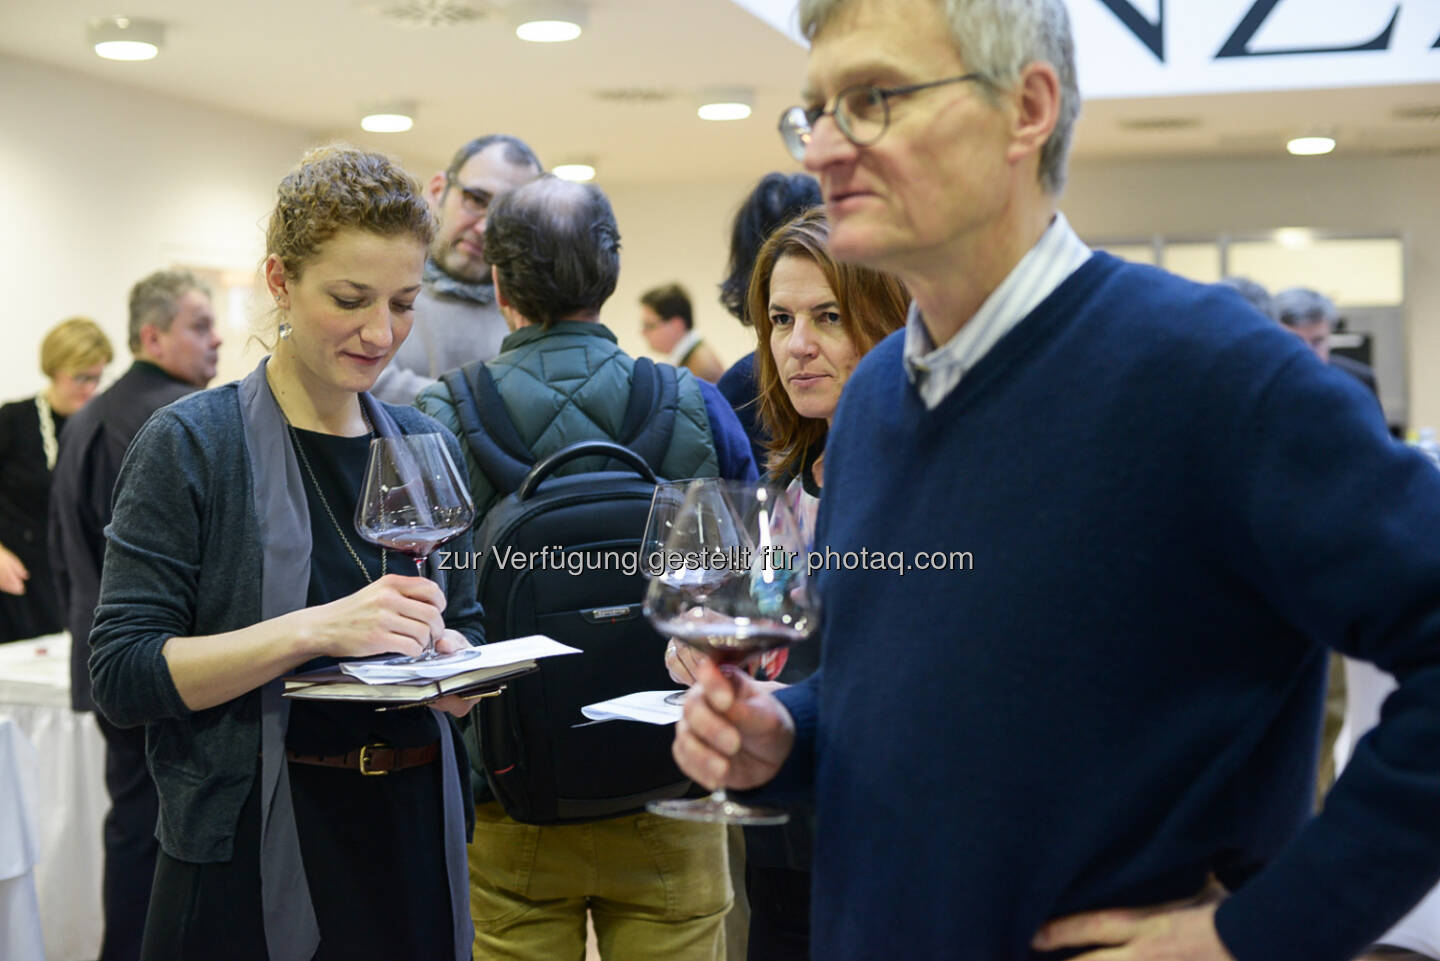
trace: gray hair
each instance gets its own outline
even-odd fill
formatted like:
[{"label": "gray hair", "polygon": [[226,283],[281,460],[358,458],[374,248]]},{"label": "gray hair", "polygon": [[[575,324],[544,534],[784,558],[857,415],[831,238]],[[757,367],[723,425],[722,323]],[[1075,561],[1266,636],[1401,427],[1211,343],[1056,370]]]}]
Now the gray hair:
[{"label": "gray hair", "polygon": [[484,240],[486,258],[496,270],[499,290],[527,320],[548,327],[558,320],[578,314],[597,312],[615,290],[619,271],[620,236],[611,203],[596,185],[571,183],[546,174],[528,184],[501,193],[489,210]]},{"label": "gray hair", "polygon": [[1274,298],[1275,318],[1288,327],[1311,324],[1322,320],[1329,326],[1333,328],[1339,318],[1339,313],[1333,301],[1329,298],[1312,289],[1300,287],[1294,287],[1277,293]]},{"label": "gray hair", "polygon": [[[998,90],[1015,86],[1024,68],[1033,63],[1048,63],[1056,70],[1060,85],[1059,113],[1053,131],[1040,152],[1039,178],[1047,194],[1058,195],[1065,185],[1069,152],[1080,105],[1073,38],[1068,14],[1062,0],[938,0],[951,27],[951,37],[966,68],[984,75]],[[800,0],[799,19],[802,34],[812,42],[848,0]]]},{"label": "gray hair", "polygon": [[1240,276],[1229,276],[1220,280],[1219,284],[1232,288],[1237,292],[1263,315],[1272,320],[1276,319],[1274,300],[1268,291],[1260,284],[1246,277]]},{"label": "gray hair", "polygon": [[129,346],[132,353],[138,353],[141,347],[140,330],[147,325],[153,325],[162,331],[168,331],[178,312],[178,301],[187,291],[196,290],[210,298],[211,289],[189,270],[177,269],[156,271],[134,285],[129,295],[129,324],[128,328]]}]

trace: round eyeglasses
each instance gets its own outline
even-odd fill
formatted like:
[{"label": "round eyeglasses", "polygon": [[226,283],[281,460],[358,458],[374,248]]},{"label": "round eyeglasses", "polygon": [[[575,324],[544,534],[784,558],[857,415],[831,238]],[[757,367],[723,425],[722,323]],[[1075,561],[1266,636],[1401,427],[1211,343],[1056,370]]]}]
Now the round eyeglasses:
[{"label": "round eyeglasses", "polygon": [[840,131],[853,145],[863,147],[874,145],[889,127],[889,99],[952,83],[975,81],[989,84],[988,77],[979,73],[969,73],[931,82],[888,88],[865,84],[857,85],[842,90],[836,97],[833,108],[793,106],[783,112],[779,121],[778,129],[787,150],[795,160],[802,162],[814,131],[814,127],[822,116],[831,115]]}]

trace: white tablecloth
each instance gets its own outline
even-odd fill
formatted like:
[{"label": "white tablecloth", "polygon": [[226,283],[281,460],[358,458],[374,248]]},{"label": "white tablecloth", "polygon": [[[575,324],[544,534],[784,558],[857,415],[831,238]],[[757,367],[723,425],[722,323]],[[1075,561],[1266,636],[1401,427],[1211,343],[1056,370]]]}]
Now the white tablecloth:
[{"label": "white tablecloth", "polygon": [[33,870],[38,859],[38,842],[33,813],[33,801],[36,760],[34,749],[12,720],[0,718],[0,959],[7,961],[45,961],[44,943]]},{"label": "white tablecloth", "polygon": [[[48,961],[92,961],[98,954],[103,925],[100,900],[103,865],[102,824],[110,803],[104,785],[105,744],[92,715],[72,712],[69,699],[69,638],[65,635],[0,645],[0,726],[8,721],[34,748],[33,782],[25,789],[34,817],[33,834],[38,856],[32,872]],[[10,959],[4,938],[0,935],[0,958]],[[0,862],[4,862],[4,827],[0,824]],[[0,823],[11,818],[0,799]],[[0,757],[0,786],[9,778]],[[0,917],[0,930],[8,933],[6,919]]]}]

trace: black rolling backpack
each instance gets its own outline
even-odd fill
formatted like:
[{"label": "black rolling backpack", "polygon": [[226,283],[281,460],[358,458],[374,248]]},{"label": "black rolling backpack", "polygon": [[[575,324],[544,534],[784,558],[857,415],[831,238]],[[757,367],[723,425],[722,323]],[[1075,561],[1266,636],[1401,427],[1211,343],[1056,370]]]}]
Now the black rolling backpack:
[{"label": "black rolling backpack", "polygon": [[[487,638],[498,640],[542,633],[585,653],[545,660],[539,672],[512,681],[501,695],[478,702],[474,715],[488,782],[509,817],[539,825],[588,820],[638,812],[647,800],[682,796],[691,786],[671,759],[672,727],[621,721],[586,725],[581,706],[632,692],[674,688],[663,661],[665,643],[640,612],[648,579],[633,563],[638,558],[657,473],[673,434],[678,386],[674,369],[638,358],[620,443],[586,440],[561,449],[538,463],[519,437],[488,371],[481,367],[475,391],[458,370],[442,377],[456,402],[464,437],[489,481],[504,495],[486,516],[475,537],[479,592]],[[588,457],[605,469],[553,477],[558,467]]]}]

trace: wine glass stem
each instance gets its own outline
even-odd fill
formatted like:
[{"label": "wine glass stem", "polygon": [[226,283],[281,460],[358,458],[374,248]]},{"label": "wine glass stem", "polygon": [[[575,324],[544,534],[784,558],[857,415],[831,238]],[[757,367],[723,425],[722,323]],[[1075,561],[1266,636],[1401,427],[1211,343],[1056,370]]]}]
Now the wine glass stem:
[{"label": "wine glass stem", "polygon": [[[417,660],[427,660],[439,655],[435,648],[435,639],[432,637],[429,641],[420,655],[418,655]],[[415,562],[417,569],[417,576],[421,577],[425,577],[425,571],[424,566],[427,559],[428,555],[415,556]]]}]

